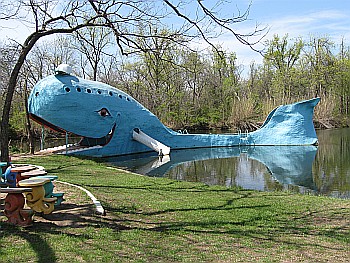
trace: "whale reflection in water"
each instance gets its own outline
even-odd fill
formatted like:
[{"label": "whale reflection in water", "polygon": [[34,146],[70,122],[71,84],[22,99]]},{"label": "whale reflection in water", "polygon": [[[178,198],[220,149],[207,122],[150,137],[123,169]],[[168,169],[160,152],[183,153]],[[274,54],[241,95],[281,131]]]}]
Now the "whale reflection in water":
[{"label": "whale reflection in water", "polygon": [[245,189],[264,190],[268,191],[296,186],[299,192],[317,192],[316,186],[313,180],[312,171],[312,165],[316,155],[317,150],[317,146],[247,146],[245,147],[203,148],[197,149],[175,150],[171,152],[171,155],[160,158],[153,155],[136,155],[108,158],[106,161],[116,166],[121,167],[140,174],[151,176],[166,177],[178,180],[195,181],[213,185],[239,186]]}]

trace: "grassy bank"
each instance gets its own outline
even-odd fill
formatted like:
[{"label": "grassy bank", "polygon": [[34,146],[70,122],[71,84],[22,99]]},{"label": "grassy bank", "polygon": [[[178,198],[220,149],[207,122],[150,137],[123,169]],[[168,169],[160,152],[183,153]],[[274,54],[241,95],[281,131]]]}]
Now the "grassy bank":
[{"label": "grassy bank", "polygon": [[[24,228],[6,225],[4,215],[0,216],[0,262],[348,262],[350,258],[349,252],[350,234],[349,220],[350,216],[350,200],[292,194],[283,192],[261,192],[227,188],[218,186],[212,187],[197,183],[180,182],[161,178],[150,178],[129,173],[89,160],[63,156],[49,156],[23,160],[19,161],[44,166],[50,174],[58,175],[59,180],[80,185],[92,192],[102,204],[107,212],[106,216],[93,215],[90,199],[80,190],[57,183],[57,189],[65,189],[67,200],[51,215],[42,217],[35,215],[36,221],[32,227]],[[78,212],[72,214],[73,209]]]}]

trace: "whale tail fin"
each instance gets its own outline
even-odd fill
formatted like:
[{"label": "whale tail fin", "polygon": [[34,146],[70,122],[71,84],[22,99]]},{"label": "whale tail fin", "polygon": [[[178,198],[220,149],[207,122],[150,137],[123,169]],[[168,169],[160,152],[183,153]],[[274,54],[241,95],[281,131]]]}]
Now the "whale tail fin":
[{"label": "whale tail fin", "polygon": [[320,97],[308,100],[302,101],[292,104],[280,106],[276,108],[269,114],[261,128],[257,131],[255,140],[261,145],[315,145],[318,141],[315,129],[313,123],[313,119],[314,107],[320,102]]}]

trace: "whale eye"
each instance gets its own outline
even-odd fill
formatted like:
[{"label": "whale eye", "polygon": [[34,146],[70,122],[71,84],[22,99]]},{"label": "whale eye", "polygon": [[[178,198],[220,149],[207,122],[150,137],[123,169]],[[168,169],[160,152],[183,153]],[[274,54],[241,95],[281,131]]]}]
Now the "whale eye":
[{"label": "whale eye", "polygon": [[98,111],[98,114],[103,117],[110,116],[111,116],[111,115],[107,109],[106,108],[102,108],[102,109]]}]

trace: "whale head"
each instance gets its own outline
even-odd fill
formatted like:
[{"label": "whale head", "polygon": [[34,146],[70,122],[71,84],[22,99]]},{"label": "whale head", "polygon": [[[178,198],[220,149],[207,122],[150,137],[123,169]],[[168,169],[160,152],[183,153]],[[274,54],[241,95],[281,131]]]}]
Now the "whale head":
[{"label": "whale head", "polygon": [[132,99],[129,95],[121,91],[106,84],[98,82],[86,80],[61,72],[57,74],[49,76],[43,79],[36,84],[31,93],[28,100],[28,109],[31,118],[37,122],[53,130],[60,132],[68,132],[83,137],[81,143],[104,145],[108,143],[113,136],[120,113]]}]

